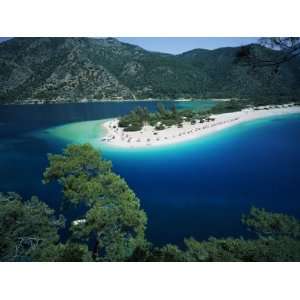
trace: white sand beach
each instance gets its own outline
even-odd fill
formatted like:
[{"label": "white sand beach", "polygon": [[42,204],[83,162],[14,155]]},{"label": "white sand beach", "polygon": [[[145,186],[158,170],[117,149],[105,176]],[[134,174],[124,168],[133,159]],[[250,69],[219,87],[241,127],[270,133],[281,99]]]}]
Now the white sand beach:
[{"label": "white sand beach", "polygon": [[161,130],[155,130],[153,126],[145,125],[140,131],[130,132],[123,131],[123,128],[118,127],[118,119],[110,120],[102,124],[106,130],[107,134],[101,140],[106,143],[113,146],[131,148],[145,147],[158,146],[182,142],[188,140],[197,138],[247,121],[278,115],[296,113],[300,113],[300,106],[294,106],[291,102],[291,104],[263,106],[245,109],[241,111],[236,112],[212,115],[213,121],[207,121],[203,123],[198,122],[192,125],[190,122],[183,122],[183,126],[180,128],[174,126]]}]

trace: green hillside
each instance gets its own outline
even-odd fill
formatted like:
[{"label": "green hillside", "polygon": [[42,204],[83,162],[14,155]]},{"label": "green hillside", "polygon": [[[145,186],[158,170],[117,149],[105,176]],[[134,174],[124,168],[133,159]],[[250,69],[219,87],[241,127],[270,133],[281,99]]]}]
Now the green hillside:
[{"label": "green hillside", "polygon": [[[297,98],[300,93],[300,61],[296,60],[282,66],[281,70],[276,74],[267,68],[253,70],[249,67],[236,63],[236,54],[239,48],[222,48],[215,50],[196,49],[179,55],[173,55],[147,51],[139,47],[121,42],[113,38],[102,39],[80,38],[15,38],[0,44],[0,102],[5,103],[20,100],[32,99],[64,101],[66,100],[75,101],[86,99],[141,99],[154,98],[158,99],[195,98]],[[276,55],[276,51],[257,46],[264,54],[271,57]]]}]

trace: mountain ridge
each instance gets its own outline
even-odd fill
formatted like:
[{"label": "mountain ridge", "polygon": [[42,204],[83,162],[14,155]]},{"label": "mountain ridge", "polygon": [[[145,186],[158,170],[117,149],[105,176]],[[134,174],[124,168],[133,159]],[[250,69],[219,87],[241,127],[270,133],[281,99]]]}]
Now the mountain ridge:
[{"label": "mountain ridge", "polygon": [[[18,100],[29,100],[34,99],[52,102],[91,100],[139,99],[216,98],[285,97],[297,97],[300,93],[300,64],[299,59],[285,65],[277,75],[271,74],[269,69],[261,68],[253,73],[250,67],[235,64],[235,58],[239,47],[226,47],[213,50],[201,49],[194,49],[177,55],[148,51],[138,46],[122,42],[114,38],[14,38],[0,44],[0,103],[9,103]],[[264,51],[270,55],[276,55],[275,51],[261,47],[260,51]]]}]

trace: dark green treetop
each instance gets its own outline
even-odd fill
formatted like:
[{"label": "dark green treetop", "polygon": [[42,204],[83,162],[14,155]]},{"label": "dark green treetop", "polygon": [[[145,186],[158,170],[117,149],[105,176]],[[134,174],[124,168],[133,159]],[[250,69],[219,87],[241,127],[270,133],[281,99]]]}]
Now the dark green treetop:
[{"label": "dark green treetop", "polygon": [[56,245],[59,239],[58,229],[64,226],[64,221],[63,217],[57,218],[54,215],[54,211],[48,207],[45,203],[39,201],[37,197],[33,197],[29,200],[24,201],[20,196],[14,193],[9,193],[7,194],[0,194],[0,254],[1,260],[12,261],[33,260],[31,259],[39,260],[42,251],[52,246]]},{"label": "dark green treetop", "polygon": [[265,237],[283,237],[300,238],[300,222],[294,217],[285,214],[277,213],[272,213],[268,212],[263,209],[252,207],[250,211],[249,215],[241,217],[243,222],[249,229],[253,231],[260,236]]},{"label": "dark green treetop", "polygon": [[88,241],[93,244],[93,251],[94,259],[99,260],[122,260],[131,255],[137,245],[144,242],[144,232],[147,219],[145,213],[140,207],[139,200],[123,179],[111,171],[111,163],[102,159],[98,151],[92,148],[92,146],[86,144],[84,145],[74,145],[67,147],[61,155],[49,155],[49,165],[44,174],[45,182],[56,180],[62,185],[64,198],[74,204],[82,203],[86,205],[87,211],[81,218],[84,222],[77,223],[73,223],[71,230],[73,233],[73,239],[79,241],[83,239]]}]

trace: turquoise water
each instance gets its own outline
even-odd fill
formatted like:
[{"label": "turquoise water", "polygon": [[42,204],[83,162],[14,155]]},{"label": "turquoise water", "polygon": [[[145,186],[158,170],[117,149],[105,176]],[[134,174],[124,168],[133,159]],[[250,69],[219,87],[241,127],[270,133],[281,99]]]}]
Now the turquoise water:
[{"label": "turquoise water", "polygon": [[199,100],[195,100],[193,101],[176,101],[176,105],[177,109],[195,109],[195,110],[199,109],[203,110],[208,109],[214,106],[217,102],[218,101],[205,100],[197,101]]},{"label": "turquoise water", "polygon": [[212,235],[217,237],[247,235],[240,222],[241,214],[247,212],[252,205],[276,211],[281,211],[300,216],[299,188],[300,184],[300,158],[299,154],[300,144],[300,114],[279,116],[244,123],[201,138],[162,147],[130,149],[111,147],[100,142],[101,132],[101,121],[82,122],[61,126],[48,130],[47,135],[70,142],[79,143],[89,142],[102,151],[105,158],[112,160],[115,171],[125,178],[131,188],[135,191],[148,215],[149,220],[148,233],[150,239],[159,245],[168,242],[181,244],[184,237],[193,236],[200,239],[206,238]]},{"label": "turquoise water", "polygon": [[[161,147],[138,149],[111,148],[99,141],[102,134],[100,125],[103,119],[112,118],[127,113],[140,103],[105,103],[0,107],[0,191],[15,191],[27,198],[34,194],[54,208],[59,208],[61,195],[58,187],[54,185],[43,185],[41,181],[43,172],[47,164],[47,153],[60,152],[67,144],[90,142],[102,151],[105,158],[112,160],[114,170],[123,177],[141,200],[141,204],[148,216],[147,237],[156,244],[171,242],[181,245],[184,237],[194,236],[199,239],[205,239],[212,235],[217,237],[247,235],[240,222],[240,215],[248,211],[252,204],[274,211],[284,212],[300,217],[300,199],[299,195],[300,179],[300,115],[287,115],[244,123],[204,137],[177,144]],[[180,108],[190,105],[203,107],[214,105],[212,101],[202,102],[195,102],[190,103],[180,102],[175,104]],[[155,103],[142,103],[152,111],[155,107]]]}]

